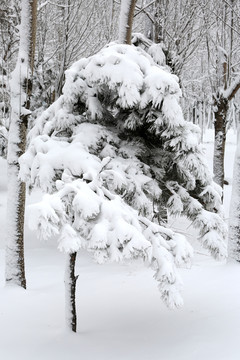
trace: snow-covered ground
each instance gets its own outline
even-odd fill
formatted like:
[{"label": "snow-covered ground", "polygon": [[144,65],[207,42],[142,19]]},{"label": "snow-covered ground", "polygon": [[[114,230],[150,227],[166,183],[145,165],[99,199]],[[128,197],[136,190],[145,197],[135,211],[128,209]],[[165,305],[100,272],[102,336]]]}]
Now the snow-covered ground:
[{"label": "snow-covered ground", "polygon": [[[184,284],[183,293],[185,304],[181,310],[169,311],[160,300],[156,282],[152,276],[152,271],[143,266],[140,262],[120,265],[115,264],[99,265],[94,264],[88,255],[80,253],[78,258],[77,271],[79,275],[77,291],[78,333],[74,334],[65,330],[64,307],[64,290],[63,277],[65,257],[55,249],[54,241],[47,245],[38,242],[34,233],[26,229],[26,270],[28,287],[27,291],[13,287],[4,287],[4,250],[6,191],[7,183],[5,162],[0,160],[0,244],[0,307],[0,355],[2,360],[56,360],[66,359],[71,360],[80,358],[84,360],[233,360],[239,360],[240,306],[240,265],[231,263],[216,262],[197,246],[192,269],[180,269]],[[227,141],[226,166],[226,176],[230,183],[225,190],[225,200],[226,218],[228,216],[231,187],[232,170],[236,140],[234,133],[230,130]],[[183,219],[177,221],[171,220],[174,227],[184,232],[192,243],[196,243],[196,233]],[[206,155],[210,162],[213,147],[212,140],[212,131],[208,131],[205,136]]]}]

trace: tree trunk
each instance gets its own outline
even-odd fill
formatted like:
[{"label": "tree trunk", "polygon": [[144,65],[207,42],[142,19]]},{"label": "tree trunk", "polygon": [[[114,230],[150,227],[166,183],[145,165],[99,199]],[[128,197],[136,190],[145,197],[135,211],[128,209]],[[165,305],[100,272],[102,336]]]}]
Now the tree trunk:
[{"label": "tree trunk", "polygon": [[11,87],[11,107],[12,107],[8,146],[8,154],[7,158],[8,166],[8,192],[7,215],[7,229],[6,252],[6,281],[20,286],[26,289],[26,284],[24,260],[24,222],[25,200],[25,184],[18,179],[19,169],[19,165],[18,158],[25,152],[26,142],[27,126],[30,104],[30,99],[32,87],[31,80],[29,79],[30,71],[33,71],[34,52],[36,31],[36,18],[37,0],[22,0],[19,55],[15,69],[12,74]]},{"label": "tree trunk", "polygon": [[234,162],[233,180],[232,187],[232,193],[230,205],[229,225],[229,229],[228,248],[229,258],[240,262],[240,124],[238,124],[237,148],[236,150]]},{"label": "tree trunk", "polygon": [[[8,190],[7,213],[7,236],[6,259],[6,281],[9,282],[14,283],[26,289],[25,267],[24,262],[24,222],[25,200],[25,184],[18,180],[19,166],[18,162],[11,157],[11,150],[16,145],[18,149],[18,153],[17,157],[21,155],[24,151],[26,142],[26,126],[24,122],[16,124],[12,121],[9,133],[8,156]],[[20,143],[15,144],[14,134],[19,134]]]},{"label": "tree trunk", "polygon": [[67,255],[67,260],[65,272],[65,289],[66,295],[65,293],[66,301],[66,314],[67,324],[72,331],[75,332],[77,331],[77,324],[76,303],[76,282],[79,276],[75,276],[75,269],[76,257],[77,253],[75,252]]},{"label": "tree trunk", "polygon": [[157,43],[164,41],[163,36],[163,26],[162,24],[163,20],[163,16],[162,9],[163,5],[161,2],[161,0],[156,0],[155,3],[154,20],[155,18],[154,25],[154,42]]},{"label": "tree trunk", "polygon": [[221,96],[215,101],[215,118],[214,127],[215,131],[214,148],[213,168],[214,176],[214,181],[223,188],[224,184],[224,158],[225,152],[226,130],[226,122],[227,114],[229,103],[228,99]]},{"label": "tree trunk", "polygon": [[120,43],[125,43],[131,45],[132,26],[133,22],[134,12],[135,8],[136,0],[122,0],[121,3],[120,21],[119,28],[119,39]]},{"label": "tree trunk", "polygon": [[[214,155],[213,162],[214,180],[223,188],[224,182],[224,164],[225,146],[226,136],[227,114],[229,106],[229,102],[234,98],[240,88],[240,77],[238,76],[232,84],[227,88],[227,83],[224,75],[224,89],[223,93],[217,94],[214,100],[214,106],[215,120],[214,124],[215,132]],[[223,63],[225,69],[227,68]]]}]

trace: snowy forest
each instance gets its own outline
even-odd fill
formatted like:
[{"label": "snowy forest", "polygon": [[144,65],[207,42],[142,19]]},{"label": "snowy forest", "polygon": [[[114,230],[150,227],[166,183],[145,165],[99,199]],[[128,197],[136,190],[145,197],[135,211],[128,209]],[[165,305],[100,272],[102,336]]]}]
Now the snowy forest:
[{"label": "snowy forest", "polygon": [[0,297],[0,352],[5,360],[26,359],[74,359],[79,355],[85,360],[191,360],[195,359],[237,360],[240,307],[240,289],[238,285],[240,271],[240,133],[240,1],[235,0],[1,0],[0,9]]}]

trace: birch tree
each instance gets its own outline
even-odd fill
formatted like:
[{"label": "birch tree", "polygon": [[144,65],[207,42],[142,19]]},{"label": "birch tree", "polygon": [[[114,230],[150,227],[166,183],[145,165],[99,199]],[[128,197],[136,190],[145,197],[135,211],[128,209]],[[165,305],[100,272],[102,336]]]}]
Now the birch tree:
[{"label": "birch tree", "polygon": [[13,283],[26,289],[25,267],[24,260],[24,223],[25,201],[25,183],[18,179],[19,171],[19,164],[18,159],[24,153],[26,145],[26,137],[28,122],[28,118],[30,114],[30,99],[32,86],[31,79],[31,75],[33,71],[34,52],[36,33],[36,16],[37,0],[22,0],[19,53],[16,66],[12,74],[10,86],[11,86],[11,119],[9,132],[7,161],[8,165],[8,190],[7,213],[7,230],[6,253],[6,283]]},{"label": "birch tree", "polygon": [[213,169],[216,183],[223,188],[224,184],[224,164],[225,146],[227,126],[227,117],[230,104],[240,88],[239,65],[239,37],[240,33],[239,22],[239,10],[237,2],[233,1],[219,1],[217,8],[215,1],[206,3],[202,1],[202,14],[207,30],[205,36],[208,64],[208,75],[212,96],[212,100],[214,116],[214,123],[215,135],[214,148]]},{"label": "birch tree", "polygon": [[237,147],[235,155],[234,164],[233,178],[232,189],[232,193],[230,206],[229,225],[228,251],[229,257],[231,259],[240,262],[240,183],[239,185],[240,177],[240,129],[238,123],[238,136]]},{"label": "birch tree", "polygon": [[132,27],[133,23],[134,12],[136,1],[137,0],[122,0],[121,3],[120,17],[119,28],[119,42],[124,44],[131,44]]},{"label": "birch tree", "polygon": [[9,126],[10,102],[9,80],[10,74],[13,69],[15,65],[19,39],[18,32],[18,26],[20,21],[19,16],[19,0],[11,1],[2,0],[0,6],[0,156],[6,158],[7,154],[7,143]]}]

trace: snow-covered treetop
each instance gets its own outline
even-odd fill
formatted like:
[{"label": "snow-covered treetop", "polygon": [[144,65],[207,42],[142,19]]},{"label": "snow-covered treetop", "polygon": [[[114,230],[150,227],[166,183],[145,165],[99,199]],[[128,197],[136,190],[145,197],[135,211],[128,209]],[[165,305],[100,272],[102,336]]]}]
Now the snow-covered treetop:
[{"label": "snow-covered treetop", "polygon": [[[66,71],[66,81],[63,90],[63,95],[57,102],[60,107],[65,107],[70,115],[72,112],[72,108],[80,99],[93,119],[96,117],[103,117],[105,108],[102,103],[106,96],[110,95],[116,106],[122,109],[144,109],[149,105],[156,109],[160,108],[166,104],[166,110],[168,109],[167,102],[172,98],[172,111],[179,112],[177,118],[172,113],[171,120],[179,123],[184,122],[178,100],[181,95],[181,91],[178,84],[178,78],[157,65],[150,56],[145,53],[142,49],[125,45],[111,44],[92,57],[82,59],[74,64],[70,69]],[[43,127],[50,117],[54,117],[54,126],[58,124],[62,128],[61,118],[56,122],[56,103],[46,111],[38,121],[31,136],[41,132]]]},{"label": "snow-covered treetop", "polygon": [[66,73],[66,80],[63,90],[63,95],[40,116],[30,133],[30,144],[28,150],[20,159],[21,170],[20,177],[31,186],[40,186],[44,192],[51,193],[32,208],[31,224],[45,238],[54,234],[59,234],[59,247],[68,252],[76,251],[80,248],[85,248],[93,252],[96,259],[100,262],[107,259],[116,260],[141,256],[148,261],[155,270],[163,300],[171,307],[180,305],[179,282],[175,269],[175,264],[188,262],[192,254],[191,247],[183,237],[156,223],[162,207],[167,207],[171,214],[184,214],[190,218],[195,226],[199,228],[201,241],[214,257],[221,258],[227,254],[224,240],[226,236],[226,227],[221,217],[221,194],[218,187],[214,184],[199,143],[200,133],[198,127],[184,120],[179,103],[181,92],[176,77],[154,62],[152,57],[140,48],[128,45],[110,44],[95,55],[76,62]]}]

